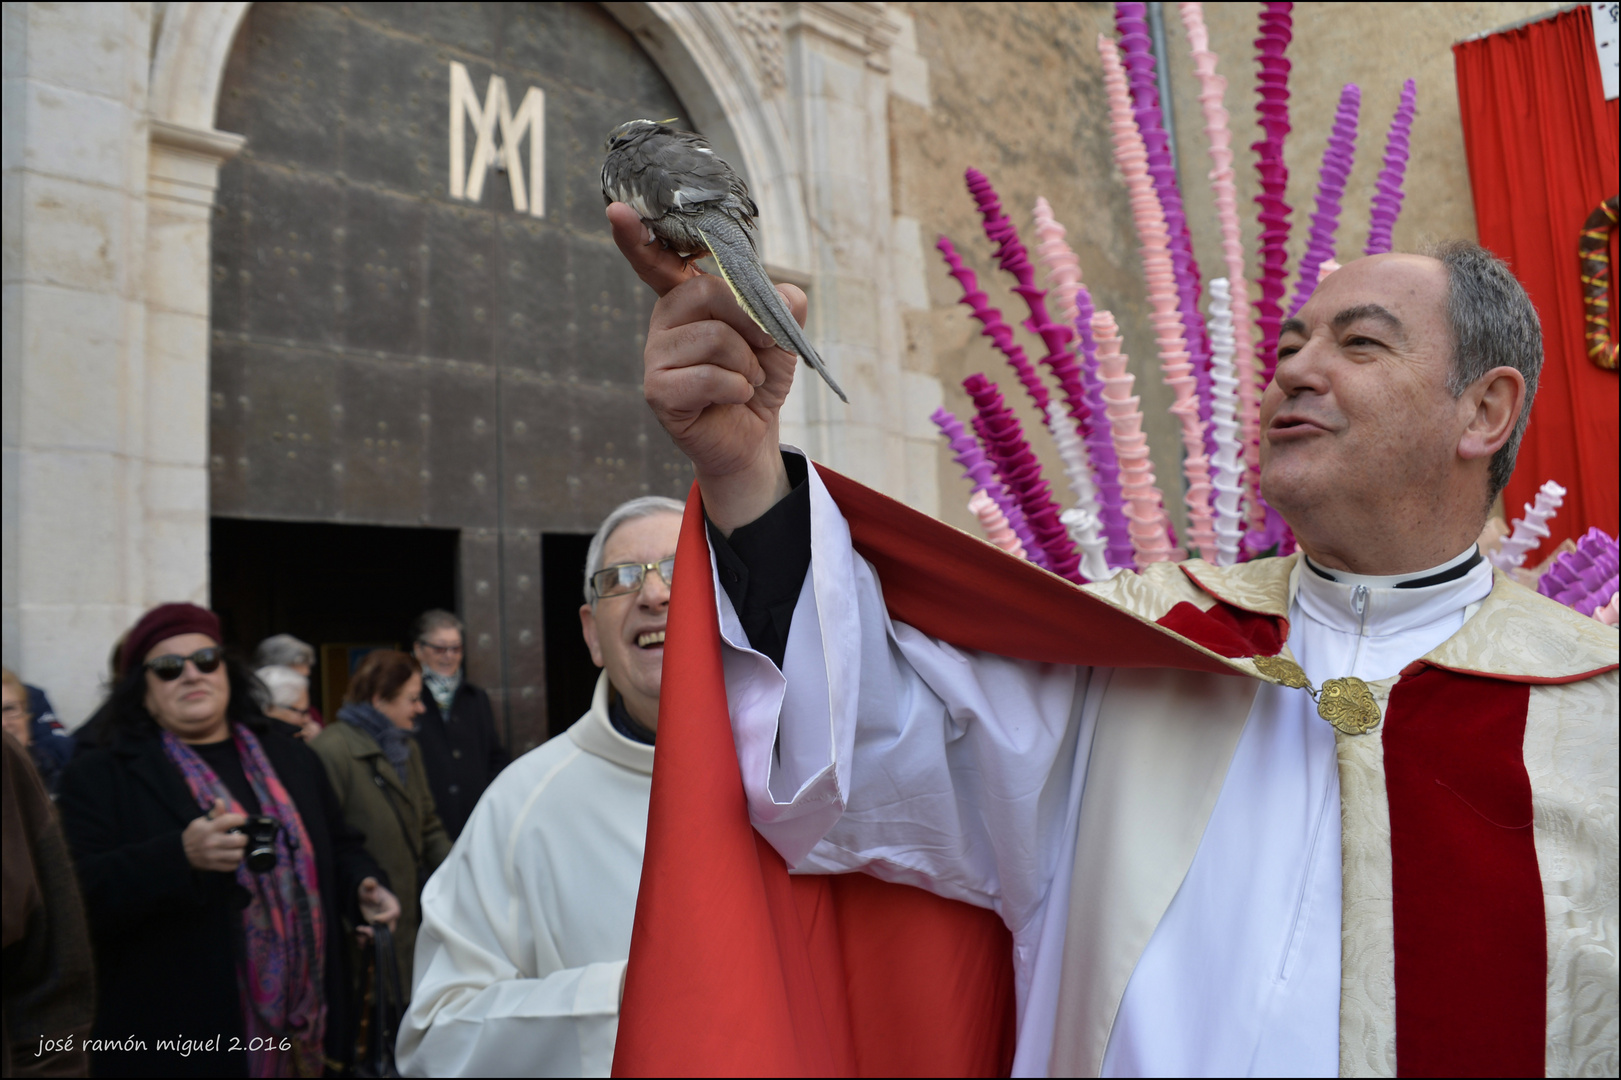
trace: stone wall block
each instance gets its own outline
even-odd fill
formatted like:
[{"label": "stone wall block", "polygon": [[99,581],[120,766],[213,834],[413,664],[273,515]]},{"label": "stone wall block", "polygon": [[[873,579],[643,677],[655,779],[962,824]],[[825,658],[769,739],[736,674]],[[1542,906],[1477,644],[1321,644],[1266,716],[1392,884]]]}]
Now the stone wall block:
[{"label": "stone wall block", "polygon": [[889,51],[889,94],[925,108],[930,106],[929,74],[927,61],[918,53],[915,22],[911,15],[897,10],[886,12],[899,29]]},{"label": "stone wall block", "polygon": [[[943,392],[939,380],[933,376],[911,371],[901,371],[900,376],[902,406],[904,410],[903,431],[906,437],[932,444],[940,438],[938,429],[928,417],[943,404]],[[933,472],[932,464],[928,471]]]},{"label": "stone wall block", "polygon": [[207,270],[210,256],[210,225],[208,209],[203,206],[155,197],[148,201],[146,268],[146,300],[153,310],[193,315],[206,320],[209,314],[210,294]]},{"label": "stone wall block", "polygon": [[[941,493],[937,463],[938,451],[935,443],[908,439],[904,444],[903,450],[906,469],[906,478],[903,499],[912,508],[939,508],[941,499]],[[934,509],[934,514],[939,515],[939,509]]]},{"label": "stone wall block", "polygon": [[[0,450],[0,548],[8,554],[0,565],[0,590],[5,598],[4,609],[9,620],[14,609],[14,598],[18,595],[19,569],[15,554],[18,537],[17,493],[23,454],[9,443]],[[0,636],[5,644],[5,663],[10,664],[13,637],[9,624]]]},{"label": "stone wall block", "polygon": [[25,510],[19,521],[16,550],[21,572],[28,583],[30,602],[94,605],[125,594],[122,562],[127,542],[123,512],[127,502],[139,495],[128,486],[123,464],[111,455],[79,451],[34,449],[19,465],[18,490]]},{"label": "stone wall block", "polygon": [[130,160],[136,117],[124,102],[31,80],[26,81],[22,96],[26,113],[27,137],[22,166],[36,172],[114,188],[131,188]]},{"label": "stone wall block", "polygon": [[870,348],[877,344],[879,312],[877,308],[876,283],[870,278],[851,275],[841,275],[827,284],[832,286],[831,290],[824,288],[825,302],[833,307],[831,311],[824,311],[825,323],[836,336],[831,338],[829,343]]},{"label": "stone wall block", "polygon": [[146,398],[146,424],[145,457],[149,462],[202,467],[206,463],[208,440],[208,395],[194,392],[200,383],[206,388],[208,377],[207,354],[208,334],[207,321],[199,316],[152,310],[147,313]]},{"label": "stone wall block", "polygon": [[874,425],[850,422],[844,422],[837,429],[837,445],[829,462],[837,470],[865,484],[884,490],[888,433]]},{"label": "stone wall block", "polygon": [[19,78],[27,75],[28,16],[26,3],[6,3],[3,7],[3,14],[0,18],[0,75],[6,79]]},{"label": "stone wall block", "polygon": [[60,719],[71,731],[88,719],[104,698],[108,659],[113,645],[143,611],[137,605],[104,601],[75,605],[40,603],[20,604],[6,626],[7,662],[26,682],[46,688]]},{"label": "stone wall block", "polygon": [[[26,79],[12,76],[9,72],[0,82],[3,92],[0,98],[0,115],[3,119],[3,125],[0,129],[0,167],[9,172],[22,166],[27,147],[28,88],[29,84]],[[12,5],[6,5],[8,16]]]},{"label": "stone wall block", "polygon": [[[205,507],[197,511],[154,514],[148,507],[144,532],[144,564],[142,568],[144,606],[170,602],[192,602],[206,607],[209,603],[209,516]],[[203,469],[183,470],[191,474],[189,486],[197,491],[206,503],[207,476]]]},{"label": "stone wall block", "polygon": [[0,278],[9,283],[21,280],[24,272],[24,259],[25,225],[22,212],[25,185],[22,171],[7,169],[0,180],[0,212],[3,222],[0,226]]},{"label": "stone wall block", "polygon": [[[25,286],[19,283],[5,285],[0,296],[0,375],[0,443],[9,449],[18,446],[22,437],[21,422],[22,412],[22,353],[21,344],[23,332],[22,295]],[[5,517],[11,518],[13,490],[8,486],[6,490]]]},{"label": "stone wall block", "polygon": [[26,223],[18,277],[33,281],[93,292],[110,293],[124,291],[128,284],[131,206],[129,197],[120,190],[26,172],[21,175],[22,202]]},{"label": "stone wall block", "polygon": [[929,307],[926,272],[926,260],[921,223],[912,217],[901,215],[893,218],[891,223],[890,256],[895,299],[902,309],[925,312]]},{"label": "stone wall block", "polygon": [[146,61],[151,42],[150,3],[30,3],[25,5],[28,23],[28,77],[124,102],[135,95],[138,106],[144,108]]},{"label": "stone wall block", "polygon": [[[34,448],[113,451],[121,449],[120,395],[127,316],[124,302],[114,296],[90,294],[38,285],[18,286],[17,302],[23,311],[19,388],[20,392],[19,443]],[[50,516],[60,496],[54,488],[39,488],[36,495],[49,500],[47,504],[31,503],[22,507],[24,514]]]}]

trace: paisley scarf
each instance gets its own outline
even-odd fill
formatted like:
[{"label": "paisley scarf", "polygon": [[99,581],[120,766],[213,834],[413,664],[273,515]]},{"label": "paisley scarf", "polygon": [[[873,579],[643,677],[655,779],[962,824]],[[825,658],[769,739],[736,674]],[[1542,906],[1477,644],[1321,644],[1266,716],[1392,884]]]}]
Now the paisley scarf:
[{"label": "paisley scarf", "polygon": [[[243,1013],[250,1077],[318,1076],[322,1074],[326,1008],[323,998],[324,931],[313,845],[292,799],[270,764],[257,738],[244,726],[232,724],[232,735],[245,772],[264,814],[280,822],[276,843],[277,865],[269,872],[255,875],[244,862],[236,869],[236,879],[252,899],[242,915],[245,946],[236,972]],[[178,767],[198,805],[211,809],[216,798],[224,801],[230,814],[247,812],[201,757],[166,729],[161,735],[165,754]]]}]

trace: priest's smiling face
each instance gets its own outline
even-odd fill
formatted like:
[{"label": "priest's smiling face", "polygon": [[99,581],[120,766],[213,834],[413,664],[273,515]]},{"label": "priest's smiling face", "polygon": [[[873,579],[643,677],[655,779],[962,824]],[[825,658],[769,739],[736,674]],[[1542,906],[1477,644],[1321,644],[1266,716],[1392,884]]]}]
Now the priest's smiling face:
[{"label": "priest's smiling face", "polygon": [[1480,530],[1490,496],[1486,465],[1519,412],[1525,384],[1512,369],[1498,368],[1456,397],[1448,387],[1455,341],[1449,316],[1449,273],[1441,261],[1423,256],[1393,254],[1357,259],[1324,279],[1298,315],[1282,324],[1276,373],[1261,402],[1261,484],[1264,497],[1287,519],[1305,551],[1329,566],[1365,573],[1401,573],[1433,566],[1461,552]]},{"label": "priest's smiling face", "polygon": [[[645,570],[641,588],[633,593],[603,597],[581,608],[582,631],[595,663],[606,669],[611,684],[618,691],[630,715],[649,730],[656,730],[670,587],[656,571]],[[626,564],[645,567],[675,554],[681,523],[680,515],[662,512],[624,522],[614,529],[603,545],[602,565],[606,568]]]}]

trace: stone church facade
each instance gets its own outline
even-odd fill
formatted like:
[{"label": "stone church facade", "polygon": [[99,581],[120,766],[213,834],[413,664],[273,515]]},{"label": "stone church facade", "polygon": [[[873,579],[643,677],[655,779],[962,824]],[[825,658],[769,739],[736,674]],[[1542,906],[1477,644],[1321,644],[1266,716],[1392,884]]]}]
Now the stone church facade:
[{"label": "stone church facade", "polygon": [[[745,174],[761,210],[763,253],[773,273],[810,293],[810,333],[852,399],[843,406],[815,379],[800,378],[785,410],[785,437],[823,461],[916,507],[966,526],[964,492],[927,416],[941,402],[966,415],[960,380],[974,370],[1012,384],[965,314],[931,244],[944,231],[1012,309],[960,181],[966,165],[987,171],[1016,221],[1044,194],[1067,225],[1096,298],[1121,320],[1163,477],[1177,476],[1174,442],[1155,370],[1128,205],[1110,161],[1095,37],[1112,29],[1110,5],[961,3],[245,4],[243,3],[5,4],[3,627],[5,663],[48,691],[70,725],[94,710],[112,643],[148,605],[175,599],[215,605],[236,647],[287,629],[331,649],[322,666],[341,667],[348,649],[405,641],[407,614],[430,604],[453,606],[466,618],[469,674],[491,690],[516,753],[567,726],[578,694],[578,563],[584,539],[614,504],[642,493],[684,496],[692,475],[640,402],[639,359],[651,298],[611,250],[595,180],[605,131],[630,115],[679,116]],[[1358,161],[1375,161],[1401,77],[1420,77],[1421,111],[1409,200],[1396,242],[1473,233],[1448,50],[1451,42],[1553,4],[1405,5],[1371,27],[1360,4],[1297,4],[1295,111],[1291,196],[1302,227],[1340,81],[1362,81],[1366,111]],[[1215,233],[1203,179],[1207,162],[1175,7],[1163,4],[1180,173],[1199,252]],[[1236,145],[1249,144],[1249,57],[1256,4],[1206,5],[1213,43],[1229,72]],[[1365,205],[1373,168],[1356,173],[1346,204]]]},{"label": "stone church facade", "polygon": [[[932,511],[937,501],[934,447],[912,417],[940,399],[939,380],[901,367],[888,195],[887,96],[927,94],[915,53],[894,70],[904,19],[876,4],[247,5],[122,3],[98,5],[7,5],[5,629],[7,661],[53,692],[64,717],[89,714],[109,647],[145,606],[166,600],[216,601],[209,544],[224,519],[454,530],[453,567],[394,568],[397,590],[409,595],[414,576],[447,578],[468,625],[469,673],[495,692],[519,749],[546,735],[541,549],[546,534],[587,535],[616,503],[647,492],[684,497],[692,475],[640,402],[640,351],[652,300],[611,249],[595,179],[606,130],[632,115],[682,116],[746,174],[762,211],[764,258],[813,295],[812,330],[857,404],[837,411],[814,382],[795,393],[786,436],[831,463]],[[273,628],[245,612],[237,646]],[[578,601],[578,580],[544,583]],[[337,575],[364,572],[363,554]]]}]

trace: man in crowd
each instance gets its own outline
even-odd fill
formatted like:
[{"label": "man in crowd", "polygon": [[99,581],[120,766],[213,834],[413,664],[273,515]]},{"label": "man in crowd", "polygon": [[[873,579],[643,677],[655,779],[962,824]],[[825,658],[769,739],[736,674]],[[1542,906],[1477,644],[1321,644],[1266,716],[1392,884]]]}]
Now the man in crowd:
[{"label": "man in crowd", "polygon": [[[1356,260],[1326,278],[1280,336],[1277,373],[1262,402],[1261,491],[1292,526],[1302,554],[1221,568],[1196,560],[1049,595],[1074,617],[1044,633],[1078,660],[1059,665],[956,646],[891,617],[897,595],[925,587],[900,572],[955,542],[948,531],[839,480],[846,509],[798,454],[779,453],[778,414],[797,364],[741,312],[725,285],[644,239],[637,212],[617,203],[608,210],[621,251],[659,295],[647,341],[644,389],[657,417],[693,462],[711,528],[727,696],[751,822],[799,873],[863,871],[997,911],[1011,933],[1019,1020],[1014,1075],[1577,1075],[1610,1070],[1617,1054],[1617,646],[1615,632],[1494,574],[1475,547],[1490,504],[1510,476],[1543,359],[1537,312],[1506,266],[1471,243]],[[683,1024],[715,1003],[661,1009],[698,984],[724,994],[725,980],[688,971],[633,972],[634,1039],[659,1030],[679,1058]],[[927,588],[963,596],[961,617],[913,606],[966,638],[1000,603],[975,578],[1030,580],[988,547]],[[892,531],[888,582],[851,545],[855,528]],[[664,866],[703,864],[703,837],[685,836]],[[704,911],[667,913],[672,934],[703,929]],[[634,1068],[656,1067],[660,1046],[637,1043]],[[703,949],[724,972],[724,927]]]},{"label": "man in crowd", "polygon": [[419,616],[415,628],[413,653],[422,667],[424,711],[418,719],[417,735],[439,817],[453,843],[488,785],[505,766],[509,758],[497,733],[488,693],[466,679],[463,673],[464,647],[463,623],[453,613],[435,608]]},{"label": "man in crowd", "polygon": [[590,710],[563,734],[519,758],[489,787],[454,851],[424,889],[411,1009],[402,1026],[398,1061],[405,1075],[445,1076],[518,1075],[607,1076],[611,1065],[642,860],[654,752],[670,581],[682,507],[672,499],[649,496],[626,502],[604,519],[588,550],[581,628],[595,663],[602,668]]}]

